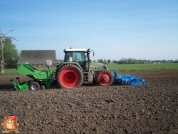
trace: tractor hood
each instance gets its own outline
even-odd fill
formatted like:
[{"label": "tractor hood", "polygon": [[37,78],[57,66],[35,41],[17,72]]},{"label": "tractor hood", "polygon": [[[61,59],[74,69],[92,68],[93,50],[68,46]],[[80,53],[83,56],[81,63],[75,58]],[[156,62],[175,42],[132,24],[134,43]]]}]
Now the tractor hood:
[{"label": "tractor hood", "polygon": [[90,70],[107,70],[106,64],[105,66],[103,63],[95,62],[91,62],[90,65]]}]

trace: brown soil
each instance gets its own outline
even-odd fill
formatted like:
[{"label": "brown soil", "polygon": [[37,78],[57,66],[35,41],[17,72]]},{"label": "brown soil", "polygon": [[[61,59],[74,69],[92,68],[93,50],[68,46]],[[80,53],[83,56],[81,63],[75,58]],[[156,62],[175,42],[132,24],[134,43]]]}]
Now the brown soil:
[{"label": "brown soil", "polygon": [[[150,82],[146,85],[138,87],[124,86],[115,85],[108,87],[102,87],[94,85],[84,85],[71,91],[64,89],[50,89],[35,91],[16,91],[12,90],[12,85],[9,81],[10,78],[15,78],[15,76],[0,76],[0,124],[4,121],[4,117],[12,115],[16,116],[19,123],[19,129],[20,133],[51,134],[63,134],[61,133],[70,134],[76,133],[87,134],[93,133],[106,134],[159,134],[174,134],[178,133],[178,71],[169,71],[164,72],[160,72],[131,73],[141,76]],[[0,131],[3,131],[3,127],[1,127]],[[25,77],[21,77],[25,81]]]}]

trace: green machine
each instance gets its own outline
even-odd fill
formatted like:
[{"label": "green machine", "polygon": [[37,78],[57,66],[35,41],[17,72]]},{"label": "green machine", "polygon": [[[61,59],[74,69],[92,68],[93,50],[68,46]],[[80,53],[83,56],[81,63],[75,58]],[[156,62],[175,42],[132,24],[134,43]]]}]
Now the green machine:
[{"label": "green machine", "polygon": [[109,71],[105,65],[97,63],[92,63],[90,57],[90,52],[92,52],[93,51],[93,57],[94,55],[94,51],[92,50],[88,49],[75,49],[69,48],[71,49],[64,49],[64,62],[57,64],[55,71],[54,71],[48,68],[52,65],[52,61],[48,60],[47,59],[47,63],[48,69],[40,71],[36,69],[36,68],[29,64],[21,64],[17,69],[18,74],[30,77],[32,79],[27,82],[23,82],[21,83],[19,79],[19,84],[16,83],[12,80],[15,89],[18,90],[26,90],[30,89],[31,90],[35,90],[47,88],[51,88],[51,87],[54,83],[63,88],[69,89],[73,89],[81,86],[82,84],[87,83],[96,83],[100,85],[101,86],[110,86],[113,82],[114,77],[112,73]]},{"label": "green machine", "polygon": [[15,83],[13,79],[11,79],[11,80],[13,84],[15,89],[18,90],[29,90],[27,89],[34,90],[41,89],[50,88],[53,81],[53,75],[54,71],[48,68],[49,69],[40,71],[33,67],[32,65],[28,64],[21,64],[17,69],[18,74],[30,77],[33,80],[30,80],[26,82],[20,82],[20,80],[17,76],[16,80],[17,78],[19,81],[19,83]]}]

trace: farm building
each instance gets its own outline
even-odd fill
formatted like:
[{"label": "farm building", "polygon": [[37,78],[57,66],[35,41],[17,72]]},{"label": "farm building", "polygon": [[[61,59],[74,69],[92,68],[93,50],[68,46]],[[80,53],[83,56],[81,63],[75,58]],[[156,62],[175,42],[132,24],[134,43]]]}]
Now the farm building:
[{"label": "farm building", "polygon": [[52,66],[56,66],[57,62],[56,57],[56,51],[54,50],[21,50],[21,52],[20,57],[18,62],[18,66],[23,63],[28,63],[36,67],[45,67],[46,65],[46,60],[49,60],[49,58],[52,62]]}]

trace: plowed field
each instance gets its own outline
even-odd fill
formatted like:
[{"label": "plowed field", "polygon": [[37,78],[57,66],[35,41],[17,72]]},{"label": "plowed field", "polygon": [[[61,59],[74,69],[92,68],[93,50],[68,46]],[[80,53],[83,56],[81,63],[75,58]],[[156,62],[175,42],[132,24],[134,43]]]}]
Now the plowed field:
[{"label": "plowed field", "polygon": [[[103,87],[95,85],[84,85],[81,87],[73,90],[59,89],[50,89],[35,91],[14,91],[10,82],[9,81],[10,78],[15,78],[15,76],[0,75],[0,123],[3,123],[4,119],[3,118],[11,115],[15,115],[19,124],[19,130],[21,134],[79,134],[90,134],[94,133],[103,134],[174,134],[178,133],[178,71],[162,71],[160,72],[131,73],[141,76],[148,81],[148,84],[143,86],[137,87],[113,85],[109,87]],[[1,125],[0,131],[4,131]],[[25,81],[25,77],[21,77]]]}]

